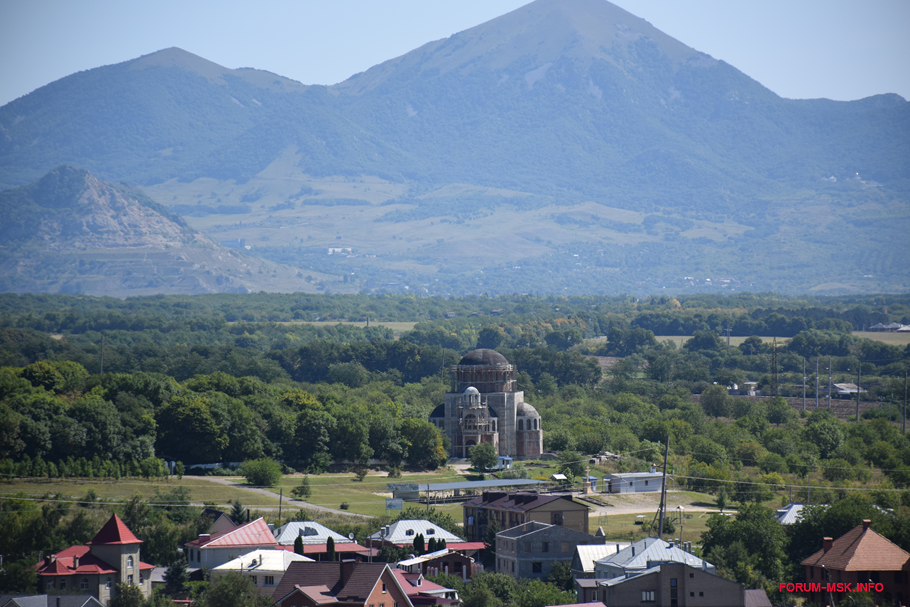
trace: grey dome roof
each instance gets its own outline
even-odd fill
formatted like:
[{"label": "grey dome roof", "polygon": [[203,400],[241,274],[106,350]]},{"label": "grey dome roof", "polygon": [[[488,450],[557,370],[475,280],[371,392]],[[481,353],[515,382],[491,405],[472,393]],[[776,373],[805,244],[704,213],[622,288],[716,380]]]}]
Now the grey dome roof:
[{"label": "grey dome roof", "polygon": [[458,364],[461,366],[497,366],[510,364],[504,356],[494,350],[488,349],[477,349],[466,354]]},{"label": "grey dome roof", "polygon": [[436,407],[432,412],[429,417],[432,418],[445,418],[445,408],[444,404]]},{"label": "grey dome roof", "polygon": [[473,386],[470,386],[464,390],[464,394],[480,394],[479,390]]},{"label": "grey dome roof", "polygon": [[516,415],[524,417],[539,417],[538,413],[534,407],[524,402],[520,402],[516,407]]}]

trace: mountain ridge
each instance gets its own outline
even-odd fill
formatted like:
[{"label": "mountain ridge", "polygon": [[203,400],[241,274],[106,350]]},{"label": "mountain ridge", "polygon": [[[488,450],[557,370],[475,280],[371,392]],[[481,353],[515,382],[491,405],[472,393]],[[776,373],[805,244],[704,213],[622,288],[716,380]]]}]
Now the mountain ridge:
[{"label": "mountain ridge", "polygon": [[[76,164],[102,179],[142,185],[157,201],[186,213],[192,226],[217,240],[256,239],[253,252],[302,269],[336,275],[370,290],[383,288],[532,290],[540,283],[513,269],[539,267],[566,278],[583,262],[567,258],[555,273],[549,259],[568,254],[597,260],[591,272],[555,289],[652,290],[701,272],[731,276],[764,290],[851,284],[864,289],[866,275],[883,276],[880,289],[905,288],[910,257],[899,236],[901,224],[910,229],[910,104],[897,95],[885,94],[851,102],[783,99],[731,65],[686,46],[619,8],[598,0],[538,0],[522,8],[383,63],[333,86],[304,85],[261,70],[226,68],[176,48],[67,77],[0,108],[0,187],[28,183],[59,164]],[[354,251],[350,256],[325,256],[335,248]],[[483,222],[497,221],[494,235]]]}]

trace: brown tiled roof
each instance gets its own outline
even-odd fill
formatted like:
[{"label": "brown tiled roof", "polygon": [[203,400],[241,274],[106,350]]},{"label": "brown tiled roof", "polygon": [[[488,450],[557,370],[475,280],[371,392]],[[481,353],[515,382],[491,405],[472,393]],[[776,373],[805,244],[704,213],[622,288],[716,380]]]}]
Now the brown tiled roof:
[{"label": "brown tiled roof", "polygon": [[834,541],[832,546],[826,553],[823,548],[803,561],[801,565],[819,567],[823,565],[829,569],[845,571],[900,571],[910,558],[910,554],[900,548],[873,530],[865,522]]},{"label": "brown tiled roof", "polygon": [[566,501],[571,504],[581,506],[579,509],[587,508],[572,501],[571,496],[551,495],[541,495],[525,493],[512,493],[491,501],[483,501],[483,496],[474,498],[464,503],[462,506],[480,508],[492,508],[498,510],[525,512],[532,510],[544,505],[561,499]]},{"label": "brown tiled roof", "polygon": [[342,562],[295,562],[291,563],[272,596],[273,600],[277,602],[289,595],[298,587],[326,586],[331,594],[341,602],[361,602],[365,601],[387,565],[386,563],[353,563],[353,571],[347,584],[341,585]]},{"label": "brown tiled roof", "polygon": [[143,543],[129,529],[115,513],[89,543],[88,541],[88,545],[99,544],[105,545],[116,544],[134,544]]}]

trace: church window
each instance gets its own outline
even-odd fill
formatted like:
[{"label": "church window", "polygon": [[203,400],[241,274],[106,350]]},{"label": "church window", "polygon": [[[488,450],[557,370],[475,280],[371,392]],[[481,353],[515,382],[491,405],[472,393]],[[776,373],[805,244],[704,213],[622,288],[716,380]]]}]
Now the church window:
[{"label": "church window", "polygon": [[522,419],[519,419],[518,422],[518,429],[519,431],[523,431],[524,428]]},{"label": "church window", "polygon": [[84,590],[88,590],[89,588],[89,582],[87,578],[83,578],[81,581],[80,585],[80,589]]},{"label": "church window", "polygon": [[134,560],[132,556],[128,556],[127,561],[127,569],[132,569],[134,565]]}]

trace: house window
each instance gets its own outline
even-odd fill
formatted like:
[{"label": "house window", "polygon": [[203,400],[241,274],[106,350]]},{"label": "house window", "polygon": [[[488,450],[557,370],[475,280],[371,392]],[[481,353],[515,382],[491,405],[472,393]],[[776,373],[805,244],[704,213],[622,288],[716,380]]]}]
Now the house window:
[{"label": "house window", "polygon": [[650,481],[646,480],[644,482],[645,487],[646,486],[648,486],[648,482]]},{"label": "house window", "polygon": [[690,592],[690,597],[694,597],[695,595],[695,593],[694,592]]},{"label": "house window", "polygon": [[80,589],[83,590],[88,590],[89,588],[89,583],[88,578],[83,578],[80,583]]},{"label": "house window", "polygon": [[274,576],[264,576],[264,585],[267,586],[273,586],[275,585]]},{"label": "house window", "polygon": [[258,577],[256,576],[250,576],[250,578],[255,586],[258,586]]},{"label": "house window", "polygon": [[66,580],[61,580],[60,582],[59,589],[61,590],[65,590],[67,585],[67,584]]},{"label": "house window", "polygon": [[692,578],[694,578],[694,573],[689,573],[689,577]]},{"label": "house window", "polygon": [[678,598],[678,582],[677,578],[670,578],[670,599],[674,599]]},{"label": "house window", "polygon": [[644,602],[654,602],[655,600],[655,593],[652,589],[652,591],[642,591],[642,597],[641,601]]},{"label": "house window", "polygon": [[540,562],[532,562],[532,573],[542,573],[542,563]]},{"label": "house window", "polygon": [[524,542],[524,552],[529,553],[532,551],[532,546],[531,542]]},{"label": "house window", "polygon": [[702,590],[700,593],[699,591],[699,596],[702,597],[704,596],[704,592]]},{"label": "house window", "polygon": [[134,564],[134,560],[132,556],[128,556],[127,561],[127,569],[132,569]]},{"label": "house window", "polygon": [[110,590],[112,587],[112,579],[111,577],[107,577],[105,585],[106,589]]},{"label": "house window", "polygon": [[53,580],[48,580],[46,585],[46,589],[51,590],[49,589],[53,589],[54,585]]},{"label": "house window", "polygon": [[435,529],[427,529],[426,534],[427,536],[431,535],[435,535]]},{"label": "house window", "polygon": [[385,582],[383,582],[382,585],[382,593],[386,593],[387,591],[387,587]]},{"label": "house window", "polygon": [[413,529],[410,529],[406,530],[406,535],[409,536],[413,536],[415,532],[414,531]]},{"label": "house window", "polygon": [[567,542],[561,542],[561,552],[564,553],[572,551],[571,543]]},{"label": "house window", "polygon": [[547,553],[545,552],[549,552],[549,543],[547,542],[543,542],[542,545],[542,552]]}]

